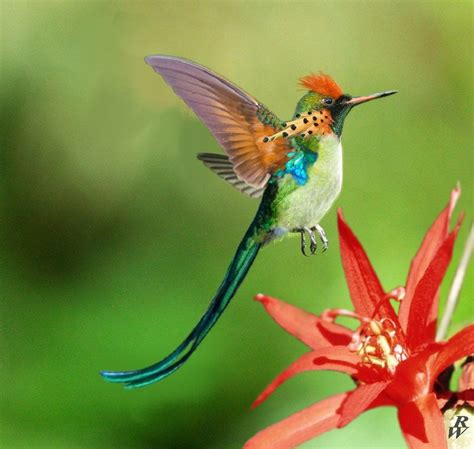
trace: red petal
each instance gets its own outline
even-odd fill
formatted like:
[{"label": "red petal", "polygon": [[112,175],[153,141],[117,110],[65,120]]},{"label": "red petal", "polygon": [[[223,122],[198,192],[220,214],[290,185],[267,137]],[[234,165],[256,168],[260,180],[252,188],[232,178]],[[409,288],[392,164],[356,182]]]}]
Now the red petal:
[{"label": "red petal", "polygon": [[446,368],[458,360],[470,355],[474,354],[474,324],[471,324],[460,331],[447,341],[440,350],[431,370],[431,376],[435,378]]},{"label": "red petal", "polygon": [[337,411],[349,393],[345,393],[330,397],[298,412],[279,422],[261,431],[253,437],[244,445],[244,449],[291,449],[336,427],[339,417]]},{"label": "red petal", "polygon": [[458,382],[458,390],[461,392],[465,390],[474,390],[474,360],[467,359],[465,363],[463,364],[462,368],[461,375]]},{"label": "red petal", "polygon": [[431,316],[431,312],[435,303],[437,309],[437,293],[444,277],[452,257],[454,244],[459,230],[460,222],[440,246],[417,286],[415,292],[411,301],[406,330],[407,343],[412,350],[425,343],[434,341],[434,326],[430,326],[434,317]]},{"label": "red petal", "polygon": [[446,392],[442,393],[437,393],[436,395],[437,405],[440,410],[452,399],[453,393],[449,392]]},{"label": "red petal", "polygon": [[313,362],[314,361],[315,353],[313,352],[309,352],[300,357],[274,379],[264,390],[257,398],[253,403],[251,407],[254,408],[261,404],[264,401],[284,382],[297,374],[307,371],[314,370],[318,369]]},{"label": "red petal", "polygon": [[397,366],[394,378],[387,390],[387,394],[398,404],[405,404],[413,401],[417,398],[428,393],[432,390],[433,384],[436,378],[432,376],[432,368],[435,360],[443,346],[441,343],[433,343],[428,345],[421,351],[415,355],[411,355]]},{"label": "red petal", "polygon": [[329,348],[322,348],[319,350],[312,352],[315,356],[313,361],[317,368],[318,369],[332,370],[346,373],[352,375],[357,370],[360,363],[360,357],[355,353],[349,350],[348,347],[342,346],[337,346]]},{"label": "red petal", "polygon": [[462,407],[466,405],[467,403],[470,407],[474,407],[474,389],[467,389],[456,394],[457,398],[457,403],[452,407]]},{"label": "red petal", "polygon": [[254,298],[262,303],[269,314],[275,321],[278,324],[289,333],[297,338],[305,344],[313,349],[336,345],[346,345],[350,343],[352,336],[352,331],[335,323],[327,322],[312,314],[304,310],[272,297],[260,294]]},{"label": "red petal", "polygon": [[437,402],[435,394],[433,393],[421,397],[417,400],[399,408],[398,415],[400,426],[406,440],[410,449],[447,449],[447,441],[444,421]]},{"label": "red petal", "polygon": [[392,319],[395,323],[399,323],[391,304],[387,301],[381,303],[385,297],[385,293],[375,272],[362,246],[350,228],[344,220],[341,210],[338,210],[338,223],[341,253],[342,262],[352,301],[355,309],[357,313],[365,317],[372,317],[374,311],[378,310],[376,317],[384,317]]},{"label": "red petal", "polygon": [[429,264],[435,255],[438,249],[447,236],[452,212],[461,193],[459,187],[452,190],[450,200],[448,204],[435,221],[426,234],[422,243],[413,260],[412,260],[406,284],[406,294],[405,298],[401,303],[399,311],[399,319],[403,329],[406,331],[411,302],[417,285],[424,274]]},{"label": "red petal", "polygon": [[357,389],[352,392],[344,402],[341,408],[340,414],[341,414],[337,427],[340,428],[345,426],[355,419],[358,416],[369,408],[372,408],[376,405],[381,405],[386,403],[384,398],[380,396],[390,383],[386,381],[382,381],[371,384],[366,384],[358,386]]},{"label": "red petal", "polygon": [[474,407],[474,389],[469,389],[463,391],[457,392],[451,393],[453,392],[447,392],[440,394],[436,393],[436,397],[439,409],[442,410],[449,403],[448,409],[453,410],[469,405],[470,407]]},{"label": "red petal", "polygon": [[349,351],[347,347],[339,346],[323,348],[307,353],[300,357],[272,381],[252,404],[252,408],[255,408],[268,398],[280,385],[295,375],[306,371],[315,370],[329,370],[338,371],[353,375],[357,372],[357,365],[360,361],[359,357],[355,354]]}]

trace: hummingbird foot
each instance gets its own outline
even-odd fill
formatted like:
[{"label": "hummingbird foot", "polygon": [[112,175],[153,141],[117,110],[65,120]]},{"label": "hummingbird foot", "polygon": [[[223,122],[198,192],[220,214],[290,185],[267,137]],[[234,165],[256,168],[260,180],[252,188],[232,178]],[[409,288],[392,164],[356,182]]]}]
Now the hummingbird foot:
[{"label": "hummingbird foot", "polygon": [[[299,232],[301,237],[301,251],[304,256],[308,257],[315,254],[317,250],[317,240],[314,234],[314,228],[304,227],[302,228],[297,228],[292,232]],[[307,246],[307,234],[310,240],[310,244],[309,248],[310,252],[309,255],[306,250]]]},{"label": "hummingbird foot", "polygon": [[311,228],[312,231],[316,231],[318,234],[321,240],[322,245],[323,247],[322,252],[325,252],[328,248],[329,241],[323,228],[318,224]]}]

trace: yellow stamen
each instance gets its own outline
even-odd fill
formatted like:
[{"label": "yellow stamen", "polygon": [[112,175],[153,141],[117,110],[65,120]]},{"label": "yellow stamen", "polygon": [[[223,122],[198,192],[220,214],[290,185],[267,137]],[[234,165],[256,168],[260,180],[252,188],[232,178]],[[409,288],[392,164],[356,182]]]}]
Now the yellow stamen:
[{"label": "yellow stamen", "polygon": [[381,335],[377,337],[377,342],[384,355],[387,356],[391,354],[391,349],[387,339],[382,335]]},{"label": "yellow stamen", "polygon": [[398,335],[398,331],[392,320],[384,319],[380,321],[371,320],[360,328],[354,335],[353,342],[356,342],[349,348],[360,356],[363,364],[374,365],[386,369],[389,373],[393,374],[401,361],[405,360],[408,356],[407,352],[399,341]]},{"label": "yellow stamen", "polygon": [[375,320],[371,320],[369,324],[370,328],[375,335],[380,335],[382,332],[382,328],[380,324],[376,321]]}]

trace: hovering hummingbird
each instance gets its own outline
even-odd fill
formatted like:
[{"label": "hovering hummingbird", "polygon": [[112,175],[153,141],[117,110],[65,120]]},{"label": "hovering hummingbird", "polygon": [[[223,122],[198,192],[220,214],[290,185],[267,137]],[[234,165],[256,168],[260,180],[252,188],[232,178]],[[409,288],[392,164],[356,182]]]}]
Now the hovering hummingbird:
[{"label": "hovering hummingbird", "polygon": [[340,192],[342,184],[342,155],[341,136],[345,118],[354,106],[396,93],[392,90],[367,96],[354,97],[343,93],[340,87],[330,76],[320,73],[301,78],[300,83],[307,91],[297,103],[293,117],[287,121],[281,120],[264,105],[227,80],[208,69],[185,59],[171,56],[153,55],[144,60],[164,79],[210,130],[226,154],[201,153],[196,157],[214,172],[240,191],[252,197],[261,197],[260,205],[255,216],[237,249],[223,280],[207,310],[189,335],[173,352],[156,364],[139,370],[119,372],[104,371],[100,374],[108,381],[122,383],[128,388],[141,387],[164,379],[182,366],[196,349],[223,312],[245,277],[260,249],[271,241],[292,233],[299,233],[301,237],[301,250],[306,256],[309,236],[309,254],[316,254],[319,236],[324,251],[329,243],[320,222]]}]

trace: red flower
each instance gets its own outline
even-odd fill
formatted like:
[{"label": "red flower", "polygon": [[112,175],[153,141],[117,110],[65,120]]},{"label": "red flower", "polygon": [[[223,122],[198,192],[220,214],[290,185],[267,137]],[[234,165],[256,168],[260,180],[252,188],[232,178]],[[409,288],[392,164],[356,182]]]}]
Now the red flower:
[{"label": "red flower", "polygon": [[[460,191],[455,188],[448,204],[428,231],[411,265],[405,287],[385,292],[362,246],[339,212],[338,221],[342,262],[355,312],[332,309],[317,316],[271,297],[260,295],[255,297],[278,324],[309,347],[310,351],[299,358],[284,371],[262,392],[253,405],[258,406],[281,384],[296,374],[310,370],[332,370],[346,373],[352,377],[357,385],[354,390],[330,397],[309,407],[262,431],[247,442],[243,449],[289,449],[334,428],[344,427],[363,412],[374,407],[390,405],[397,407],[400,427],[410,448],[447,448],[445,429],[436,391],[439,375],[456,361],[474,353],[474,325],[469,325],[445,342],[435,342],[435,335],[439,288],[448,267],[461,221],[449,233],[449,221]],[[356,332],[334,322],[339,315],[352,316],[361,322]],[[398,316],[389,299],[401,300]]]},{"label": "red flower", "polygon": [[[437,394],[438,404],[443,411],[444,415],[445,421],[449,421],[458,411],[462,411],[470,408],[470,415],[474,409],[474,356],[469,356],[462,365],[461,374],[458,383],[458,392],[453,392],[449,391],[449,388],[444,388]],[[446,383],[449,384],[450,378],[453,370],[450,370],[446,379]]]}]

